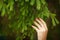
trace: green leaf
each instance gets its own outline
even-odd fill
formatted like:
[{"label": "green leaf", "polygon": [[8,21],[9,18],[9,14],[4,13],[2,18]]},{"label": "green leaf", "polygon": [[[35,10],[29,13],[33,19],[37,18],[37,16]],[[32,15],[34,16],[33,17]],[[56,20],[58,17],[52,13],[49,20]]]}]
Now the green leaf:
[{"label": "green leaf", "polygon": [[36,6],[37,10],[40,10],[41,6],[40,0],[36,0],[36,4],[37,8]]},{"label": "green leaf", "polygon": [[52,12],[51,17],[55,18],[56,14],[53,14]]},{"label": "green leaf", "polygon": [[14,1],[12,0],[10,3],[10,11],[14,11],[13,10]]},{"label": "green leaf", "polygon": [[24,0],[27,2],[29,2],[29,0]]},{"label": "green leaf", "polygon": [[2,11],[1,16],[4,16],[5,14],[5,8],[2,8]]},{"label": "green leaf", "polygon": [[19,22],[17,27],[20,28],[21,24],[21,22]]},{"label": "green leaf", "polygon": [[23,6],[24,4],[24,2],[22,2],[19,4]]},{"label": "green leaf", "polygon": [[43,19],[44,17],[43,11],[42,13],[39,13],[38,16],[39,17]]},{"label": "green leaf", "polygon": [[0,11],[2,9],[3,5],[0,1]]},{"label": "green leaf", "polygon": [[20,40],[20,36],[19,35],[16,39],[16,40]]},{"label": "green leaf", "polygon": [[56,25],[54,18],[52,18],[52,22],[53,26],[57,26]]},{"label": "green leaf", "polygon": [[45,0],[41,0],[41,3],[45,5],[46,4]]},{"label": "green leaf", "polygon": [[20,9],[21,13],[24,9],[24,7],[21,7]]},{"label": "green leaf", "polygon": [[25,14],[25,10],[23,10],[22,13],[23,17]]},{"label": "green leaf", "polygon": [[50,13],[47,7],[46,6],[43,12],[45,14],[42,14],[48,18],[49,18],[50,14]]},{"label": "green leaf", "polygon": [[55,18],[56,14],[50,14],[50,18],[51,16],[53,26],[56,26]]},{"label": "green leaf", "polygon": [[10,11],[13,11],[13,6],[11,4],[10,9]]},{"label": "green leaf", "polygon": [[8,0],[3,0],[6,1]]},{"label": "green leaf", "polygon": [[31,36],[30,40],[33,40],[33,34],[31,34]]},{"label": "green leaf", "polygon": [[35,0],[31,0],[30,5],[32,5],[33,6],[35,2]]},{"label": "green leaf", "polygon": [[17,1],[19,0],[14,0]]},{"label": "green leaf", "polygon": [[10,3],[8,3],[6,8],[8,9],[10,7]]},{"label": "green leaf", "polygon": [[24,30],[27,30],[27,26],[23,27],[26,29]]},{"label": "green leaf", "polygon": [[11,15],[7,18],[10,19],[11,19]]},{"label": "green leaf", "polygon": [[49,14],[51,13],[45,12],[43,13],[46,13],[42,15],[46,16],[48,19],[50,15]]},{"label": "green leaf", "polygon": [[25,25],[23,20],[22,23],[22,32],[21,30],[22,34],[25,30]]},{"label": "green leaf", "polygon": [[59,23],[59,22],[55,17],[55,21],[58,25]]},{"label": "green leaf", "polygon": [[24,27],[22,27],[22,32],[21,30],[22,34],[24,31]]}]

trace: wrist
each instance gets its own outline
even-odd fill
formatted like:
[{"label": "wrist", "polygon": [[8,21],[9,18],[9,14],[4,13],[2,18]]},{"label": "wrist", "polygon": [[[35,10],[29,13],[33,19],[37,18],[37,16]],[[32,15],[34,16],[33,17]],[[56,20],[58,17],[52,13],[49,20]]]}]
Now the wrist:
[{"label": "wrist", "polygon": [[45,33],[39,34],[41,33],[37,33],[38,40],[46,40],[47,36],[47,32],[45,35]]}]

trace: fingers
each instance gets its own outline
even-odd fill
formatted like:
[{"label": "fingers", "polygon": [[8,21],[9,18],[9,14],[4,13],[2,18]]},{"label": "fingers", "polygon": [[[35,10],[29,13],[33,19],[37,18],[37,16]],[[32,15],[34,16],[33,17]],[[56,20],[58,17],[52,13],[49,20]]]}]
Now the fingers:
[{"label": "fingers", "polygon": [[36,19],[37,23],[38,22],[40,27],[38,28],[43,27],[43,25],[41,21],[37,18]]},{"label": "fingers", "polygon": [[39,28],[37,29],[41,29],[40,25],[35,21],[34,20],[34,24]]},{"label": "fingers", "polygon": [[39,19],[42,23],[44,28],[47,29],[47,26],[45,22],[40,18]]},{"label": "fingers", "polygon": [[32,26],[37,32],[38,28],[32,25]]},{"label": "fingers", "polygon": [[[47,29],[46,23],[41,18],[38,19],[38,18],[36,18],[36,21],[34,21],[34,23],[36,26],[32,26],[35,30],[39,30],[40,29],[41,30],[41,29],[45,31]],[[38,26],[36,27],[36,26]],[[38,28],[37,28],[38,27]]]}]

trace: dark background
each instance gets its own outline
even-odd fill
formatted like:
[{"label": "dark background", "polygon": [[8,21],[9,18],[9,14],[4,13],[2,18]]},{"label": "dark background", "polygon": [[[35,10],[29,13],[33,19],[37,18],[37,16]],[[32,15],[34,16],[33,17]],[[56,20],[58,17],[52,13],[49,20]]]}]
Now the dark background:
[{"label": "dark background", "polygon": [[[49,9],[51,12],[56,14],[57,16],[56,17],[59,21],[60,22],[60,5],[59,0],[46,0],[48,4]],[[59,24],[55,26],[55,27],[51,29],[52,28],[49,28],[48,37],[47,39],[50,40],[60,40],[60,23]]]}]

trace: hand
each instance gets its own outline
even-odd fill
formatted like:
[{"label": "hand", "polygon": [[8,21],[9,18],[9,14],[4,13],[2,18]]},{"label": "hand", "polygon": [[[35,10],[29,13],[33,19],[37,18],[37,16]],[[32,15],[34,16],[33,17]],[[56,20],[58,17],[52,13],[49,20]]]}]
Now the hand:
[{"label": "hand", "polygon": [[[47,27],[46,23],[40,18],[38,19],[37,17],[35,22],[34,20],[35,27],[33,24],[32,26],[36,31],[37,32],[38,40],[46,40],[48,30]],[[37,26],[37,27],[36,28],[36,26]]]}]

